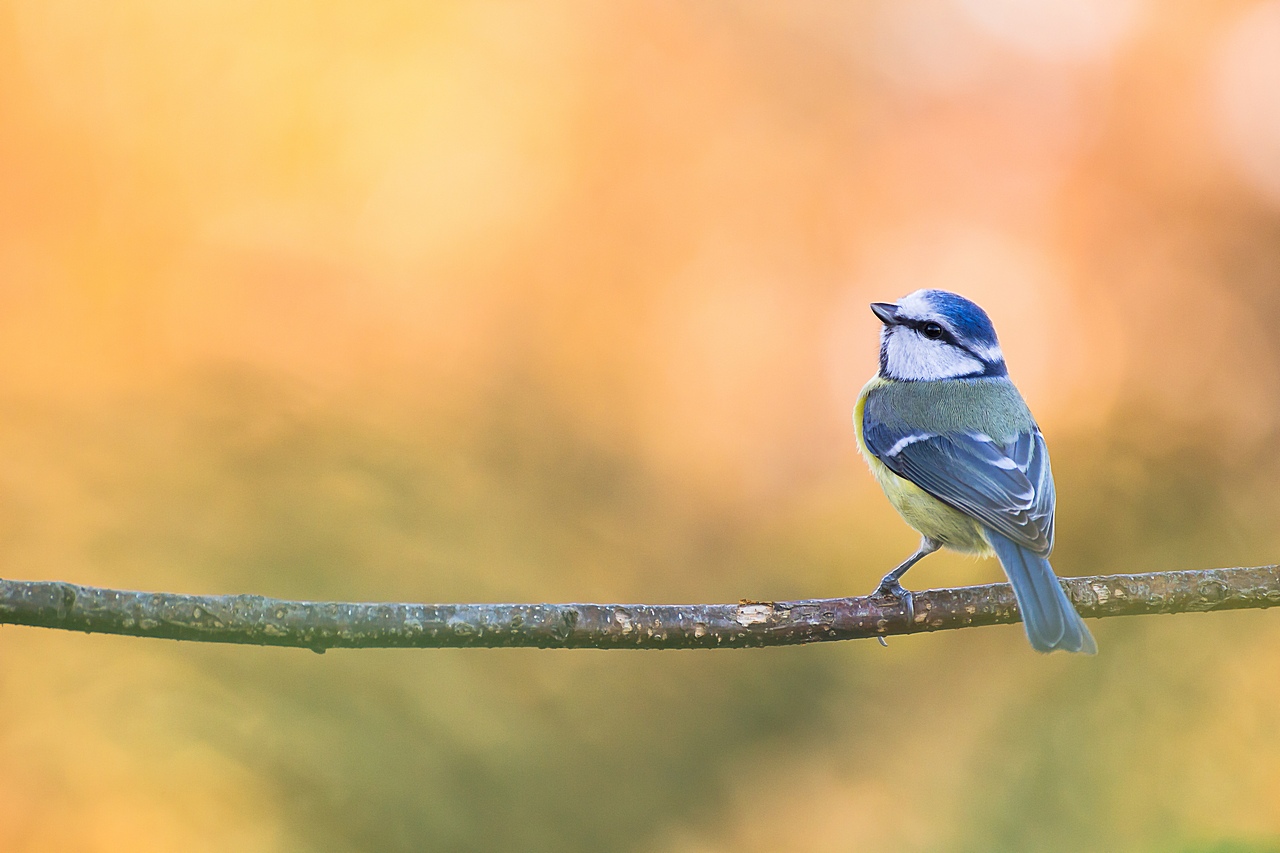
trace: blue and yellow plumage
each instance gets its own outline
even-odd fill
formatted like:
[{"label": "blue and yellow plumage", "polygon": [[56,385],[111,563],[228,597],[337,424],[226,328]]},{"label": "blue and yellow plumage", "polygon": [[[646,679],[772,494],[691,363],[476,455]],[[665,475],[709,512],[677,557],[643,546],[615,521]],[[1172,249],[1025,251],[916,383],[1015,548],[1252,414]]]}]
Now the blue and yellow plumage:
[{"label": "blue and yellow plumage", "polygon": [[922,537],[921,549],[884,578],[877,594],[903,594],[899,579],[918,560],[943,546],[964,553],[999,557],[1014,589],[1031,645],[1040,651],[1060,650],[1093,653],[1097,649],[1091,635],[1060,587],[1047,559],[1053,547],[1055,494],[1047,449],[1037,424],[1008,375],[993,326],[980,306],[947,291],[921,290],[895,303],[873,303],[872,308],[883,323],[879,372],[861,391],[853,413],[858,447],[892,505]]}]

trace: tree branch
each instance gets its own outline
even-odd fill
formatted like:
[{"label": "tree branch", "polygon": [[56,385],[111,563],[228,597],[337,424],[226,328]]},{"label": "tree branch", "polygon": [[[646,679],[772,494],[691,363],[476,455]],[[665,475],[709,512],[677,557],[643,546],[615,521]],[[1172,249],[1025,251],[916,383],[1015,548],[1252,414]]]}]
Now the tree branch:
[{"label": "tree branch", "polygon": [[[899,600],[864,597],[728,604],[646,605],[580,604],[443,604],[311,602],[282,600],[253,595],[203,596],[114,590],[56,582],[0,580],[0,623],[154,638],[308,648],[320,652],[328,648],[451,647],[627,648],[742,648],[895,635],[1018,622],[1020,618],[1010,586],[999,584],[915,592],[910,606]],[[1280,605],[1280,566],[1261,566],[1062,579],[1066,589],[1084,618],[1270,607]]]}]

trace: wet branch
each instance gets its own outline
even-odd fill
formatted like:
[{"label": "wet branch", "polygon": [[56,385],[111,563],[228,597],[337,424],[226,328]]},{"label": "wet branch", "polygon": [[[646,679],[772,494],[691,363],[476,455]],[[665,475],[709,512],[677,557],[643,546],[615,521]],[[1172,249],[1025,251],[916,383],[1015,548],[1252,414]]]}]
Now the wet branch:
[{"label": "wet branch", "polygon": [[[665,649],[758,647],[905,634],[1018,622],[1019,616],[1010,586],[999,584],[916,592],[910,607],[902,601],[864,597],[728,604],[645,605],[598,604],[438,604],[314,602],[282,600],[253,595],[203,596],[104,589],[61,582],[0,580],[0,623],[154,638],[309,648],[318,652],[329,648],[450,647],[631,648]],[[1280,604],[1280,566],[1229,568],[1063,579],[1081,615],[1087,618],[1269,607]]]}]

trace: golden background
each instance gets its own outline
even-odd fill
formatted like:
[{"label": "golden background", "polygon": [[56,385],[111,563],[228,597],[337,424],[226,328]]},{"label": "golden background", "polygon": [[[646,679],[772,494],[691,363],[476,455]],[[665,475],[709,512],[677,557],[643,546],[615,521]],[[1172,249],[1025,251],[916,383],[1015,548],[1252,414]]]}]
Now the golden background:
[{"label": "golden background", "polygon": [[[416,601],[729,601],[867,592],[917,541],[884,500],[856,453],[848,413],[875,366],[877,323],[865,306],[928,285],[958,290],[985,305],[1053,452],[1060,500],[1055,568],[1065,576],[1274,562],[1280,542],[1280,4],[1080,0],[435,3],[9,0],[0,18],[0,575],[187,592]],[[1100,621],[1097,659],[1033,655],[1018,626],[805,648],[729,652],[309,651],[188,645],[10,627],[0,631],[0,849],[19,851],[1089,851],[1271,853],[1280,849],[1280,615],[1246,612]],[[998,564],[939,555],[907,577],[917,587],[998,580]]]}]

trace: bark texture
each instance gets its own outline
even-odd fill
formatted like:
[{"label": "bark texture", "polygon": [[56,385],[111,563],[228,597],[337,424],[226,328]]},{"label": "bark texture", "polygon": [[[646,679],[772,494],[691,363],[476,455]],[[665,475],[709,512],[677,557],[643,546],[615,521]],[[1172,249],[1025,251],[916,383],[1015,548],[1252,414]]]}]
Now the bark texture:
[{"label": "bark texture", "polygon": [[[448,647],[631,648],[653,649],[758,647],[886,636],[1018,622],[1020,617],[1010,586],[1001,584],[921,591],[906,600],[864,597],[728,604],[438,604],[317,602],[282,600],[253,595],[204,596],[105,589],[61,582],[0,580],[0,623],[164,639],[297,647],[321,651],[329,648]],[[1280,566],[1247,567],[1062,579],[1067,592],[1085,618],[1271,607],[1280,604]]]}]

